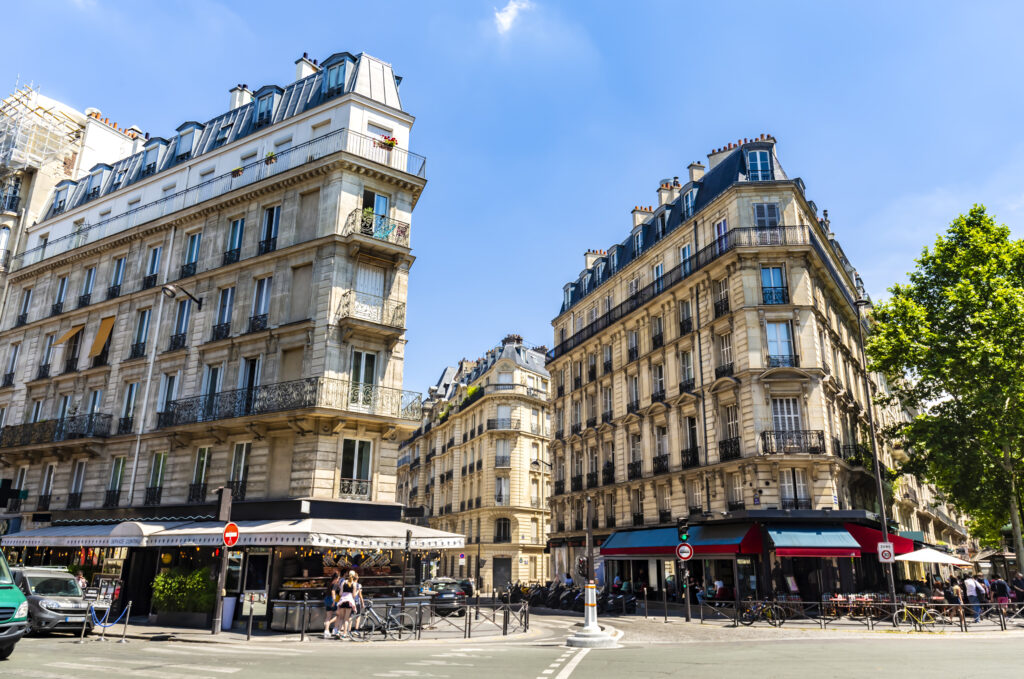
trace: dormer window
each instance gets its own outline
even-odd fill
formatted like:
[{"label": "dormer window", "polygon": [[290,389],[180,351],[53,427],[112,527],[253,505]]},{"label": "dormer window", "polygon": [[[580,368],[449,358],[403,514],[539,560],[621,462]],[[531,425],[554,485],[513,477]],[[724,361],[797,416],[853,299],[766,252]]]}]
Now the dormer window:
[{"label": "dormer window", "polygon": [[692,189],[684,195],[683,202],[684,215],[688,217],[692,216],[694,212],[697,189]]},{"label": "dormer window", "polygon": [[667,210],[661,213],[658,218],[656,225],[656,240],[660,240],[664,235],[666,230],[667,216]]},{"label": "dormer window", "polygon": [[193,128],[179,134],[176,151],[176,160],[181,161],[186,160],[191,157],[195,134],[195,129]]},{"label": "dormer window", "polygon": [[327,96],[330,97],[340,94],[344,91],[345,82],[346,62],[342,62],[331,66],[327,69],[326,81],[327,91]]},{"label": "dormer window", "polygon": [[155,174],[159,155],[159,146],[153,146],[153,147],[146,149],[143,160],[141,175],[141,177],[146,177]]},{"label": "dormer window", "polygon": [[268,125],[272,122],[273,106],[273,94],[268,94],[257,99],[257,106],[255,124],[258,127]]},{"label": "dormer window", "polygon": [[215,147],[218,147],[226,143],[232,127],[230,123],[222,125],[219,130],[215,139]]},{"label": "dormer window", "polygon": [[634,255],[638,255],[641,253],[643,246],[643,237],[642,230],[638,230],[633,236]]},{"label": "dormer window", "polygon": [[86,197],[87,200],[95,198],[99,195],[101,189],[103,174],[103,170],[98,170],[90,174]]},{"label": "dormer window", "polygon": [[748,179],[751,181],[769,181],[772,179],[771,170],[770,156],[767,150],[748,151],[747,158]]},{"label": "dormer window", "polygon": [[124,180],[126,174],[125,170],[121,169],[116,172],[112,183],[110,189],[112,191],[118,189],[122,184]]},{"label": "dormer window", "polygon": [[564,290],[564,296],[563,307],[568,308],[571,303],[571,289],[568,285]]},{"label": "dormer window", "polygon": [[55,190],[53,209],[53,214],[61,214],[65,209],[65,205],[68,194],[68,189],[66,187]]}]

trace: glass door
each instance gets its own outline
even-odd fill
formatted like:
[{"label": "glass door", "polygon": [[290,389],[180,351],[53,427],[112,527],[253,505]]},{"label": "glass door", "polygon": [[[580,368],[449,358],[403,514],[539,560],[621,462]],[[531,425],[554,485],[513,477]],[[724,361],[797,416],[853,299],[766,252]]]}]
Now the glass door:
[{"label": "glass door", "polygon": [[373,407],[376,388],[376,353],[354,350],[351,369],[350,408],[368,411]]}]

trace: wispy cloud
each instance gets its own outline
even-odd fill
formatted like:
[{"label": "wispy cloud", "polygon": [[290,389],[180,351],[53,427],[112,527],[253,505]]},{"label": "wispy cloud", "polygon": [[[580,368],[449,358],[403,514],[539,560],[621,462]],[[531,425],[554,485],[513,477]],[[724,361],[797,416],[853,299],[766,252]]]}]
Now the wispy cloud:
[{"label": "wispy cloud", "polygon": [[529,0],[511,0],[500,10],[495,9],[494,16],[495,24],[499,34],[505,34],[513,27],[521,11],[529,9],[533,6]]}]

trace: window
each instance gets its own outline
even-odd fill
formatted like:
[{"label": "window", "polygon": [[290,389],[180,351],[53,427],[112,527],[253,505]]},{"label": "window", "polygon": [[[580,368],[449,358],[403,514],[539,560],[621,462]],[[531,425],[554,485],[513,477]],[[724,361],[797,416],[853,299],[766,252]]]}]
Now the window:
[{"label": "window", "polygon": [[54,303],[55,307],[64,303],[66,295],[68,279],[66,275],[58,279]]},{"label": "window", "polygon": [[272,284],[272,276],[259,279],[256,281],[256,285],[253,304],[252,316],[260,316],[268,313],[269,307]]},{"label": "window", "polygon": [[187,332],[190,316],[191,300],[186,298],[178,301],[177,310],[175,319],[174,332],[175,335],[182,335]]},{"label": "window", "polygon": [[326,80],[327,84],[327,92],[328,96],[332,96],[343,91],[345,83],[345,69],[346,61],[329,67]]},{"label": "window", "polygon": [[280,206],[273,206],[265,209],[263,223],[261,240],[266,244],[277,238],[280,215]]},{"label": "window", "polygon": [[633,433],[635,434],[630,434],[629,440],[630,448],[630,462],[636,462],[640,461],[642,457],[641,444],[641,435]]},{"label": "window", "polygon": [[568,308],[571,304],[571,294],[570,287],[566,287],[563,292],[564,293],[563,302],[563,308]]},{"label": "window", "polygon": [[122,411],[122,417],[129,418],[133,416],[134,412],[135,404],[139,383],[136,382],[127,384],[126,386]]},{"label": "window", "polygon": [[215,139],[215,147],[218,147],[222,145],[227,141],[232,125],[228,123],[221,126],[219,130]]},{"label": "window", "polygon": [[652,388],[652,398],[655,398],[658,393],[664,396],[665,387],[664,374],[664,364],[657,364],[652,366],[651,370]]},{"label": "window", "polygon": [[739,438],[738,406],[734,405],[730,405],[725,407],[723,411],[724,427],[724,438],[727,439]]},{"label": "window", "polygon": [[69,394],[65,394],[60,397],[58,404],[57,417],[58,420],[62,420],[66,417],[70,407],[71,397]]},{"label": "window", "polygon": [[639,255],[643,248],[643,238],[642,229],[633,234],[633,243],[634,255]]},{"label": "window", "polygon": [[12,344],[8,354],[8,358],[6,370],[6,374],[13,375],[16,371],[20,350],[20,343]]},{"label": "window", "polygon": [[689,481],[687,490],[689,509],[699,509],[703,508],[703,487],[701,479],[694,479]]},{"label": "window", "polygon": [[718,340],[719,366],[725,366],[730,365],[733,361],[732,354],[731,337],[731,333],[721,335],[719,335]]},{"label": "window", "polygon": [[801,499],[805,500],[809,498],[809,492],[806,471],[800,468],[792,468],[780,470],[780,491],[781,497],[785,500]]},{"label": "window", "polygon": [[801,423],[799,403],[798,398],[772,398],[772,406],[773,428],[776,431],[799,431],[801,428]]},{"label": "window", "polygon": [[771,181],[771,167],[769,153],[767,150],[748,151],[747,158],[748,179],[752,181]]},{"label": "window", "polygon": [[230,476],[229,481],[240,484],[244,484],[247,480],[249,459],[251,451],[251,442],[246,442],[242,443],[236,443],[234,447],[230,471]]},{"label": "window", "polygon": [[693,368],[693,360],[692,351],[687,351],[679,353],[679,377],[681,382],[689,382],[694,379]]},{"label": "window", "polygon": [[607,414],[611,414],[613,404],[612,387],[602,387],[602,400],[603,412]]},{"label": "window", "polygon": [[162,246],[157,246],[150,248],[150,249],[147,261],[146,274],[148,276],[157,274],[159,270],[160,260],[162,250]]},{"label": "window", "polygon": [[54,196],[53,211],[55,214],[63,212],[68,191],[67,188],[61,188],[56,190]]},{"label": "window", "polygon": [[509,477],[495,477],[495,504],[498,506],[507,506],[510,502],[510,481]]},{"label": "window", "polygon": [[652,267],[652,277],[655,284],[655,292],[661,292],[663,288],[663,283],[662,279],[663,271],[663,263],[658,263]]},{"label": "window", "polygon": [[374,385],[376,382],[375,376],[376,354],[372,352],[367,352],[354,349],[351,370],[351,378],[352,382],[363,385]]},{"label": "window", "polygon": [[177,141],[176,153],[177,159],[182,160],[186,159],[191,156],[194,138],[194,127],[180,134]]},{"label": "window", "polygon": [[691,246],[688,244],[683,246],[679,250],[679,261],[681,269],[684,275],[688,275],[692,271],[691,252]]},{"label": "window", "polygon": [[143,309],[138,311],[135,336],[135,344],[145,344],[148,338],[148,327],[150,319],[151,309]]},{"label": "window", "polygon": [[32,288],[25,288],[22,293],[20,309],[19,314],[23,316],[27,315],[31,307],[32,293]]},{"label": "window", "polygon": [[81,295],[89,295],[92,293],[94,285],[96,270],[95,266],[87,268],[83,277]]},{"label": "window", "polygon": [[729,502],[736,504],[742,504],[744,500],[742,475],[739,473],[733,473],[729,475],[729,483],[728,487],[729,491]]},{"label": "window", "polygon": [[715,235],[716,251],[720,253],[725,251],[728,246],[728,229],[727,220],[723,220],[716,222],[714,226]]},{"label": "window", "polygon": [[660,240],[664,236],[666,228],[667,214],[667,210],[660,213],[656,222],[656,232],[655,239]]},{"label": "window", "polygon": [[269,94],[262,97],[257,101],[256,120],[255,122],[257,126],[265,125],[270,123],[272,118],[274,99],[273,94]]},{"label": "window", "polygon": [[794,365],[794,347],[790,322],[766,322],[766,330],[769,359],[769,367],[790,367]]},{"label": "window", "polygon": [[772,227],[777,227],[779,224],[779,209],[777,203],[758,203],[753,205],[754,215],[754,225],[759,228]]},{"label": "window", "polygon": [[494,538],[494,542],[499,543],[506,543],[511,542],[511,523],[509,518],[500,518],[495,520]]},{"label": "window", "polygon": [[363,210],[370,206],[376,216],[386,218],[389,213],[389,197],[369,189],[364,189],[363,202]]},{"label": "window", "polygon": [[27,466],[21,466],[18,470],[13,489],[20,490],[25,490],[27,487],[27,478],[29,467]]},{"label": "window", "polygon": [[350,439],[345,439],[343,445],[340,474],[342,479],[370,480],[371,476],[372,445],[370,441]]},{"label": "window", "polygon": [[177,377],[177,372],[173,373],[166,373],[162,375],[161,382],[161,386],[159,394],[158,411],[161,412],[165,411],[168,403],[174,400],[176,395]]},{"label": "window", "polygon": [[627,382],[629,399],[632,404],[636,404],[639,400],[639,386],[638,375],[629,375]]},{"label": "window", "polygon": [[44,340],[44,347],[41,362],[41,366],[49,365],[51,361],[55,337],[53,334],[48,334]]},{"label": "window", "polygon": [[663,426],[655,426],[655,445],[656,449],[655,452],[657,456],[668,456],[668,445],[667,428]]},{"label": "window", "polygon": [[89,395],[86,413],[89,414],[94,414],[98,413],[102,403],[103,393],[103,389],[93,389]]},{"label": "window", "polygon": [[633,514],[643,514],[643,492],[642,488],[630,489],[629,497],[630,495],[630,500],[631,510]]},{"label": "window", "polygon": [[232,314],[235,291],[234,287],[221,289],[219,297],[217,316],[217,324],[225,324],[230,323]]},{"label": "window", "polygon": [[121,488],[125,464],[126,460],[125,456],[115,456],[112,461],[111,472],[108,485],[108,490],[113,491],[119,491]]},{"label": "window", "polygon": [[167,452],[158,452],[153,454],[150,467],[150,474],[148,487],[153,488],[158,488],[162,487],[166,462]]},{"label": "window", "polygon": [[244,218],[239,218],[231,221],[226,250],[231,251],[240,250],[244,233]]},{"label": "window", "polygon": [[159,155],[159,146],[154,146],[145,150],[141,175],[143,177],[144,177],[155,173]]},{"label": "window", "polygon": [[119,257],[113,262],[111,281],[111,286],[117,286],[122,284],[126,265],[126,257]]},{"label": "window", "polygon": [[197,232],[195,233],[189,234],[187,243],[185,259],[185,264],[193,264],[197,262],[199,257],[202,232]]},{"label": "window", "polygon": [[45,466],[40,493],[41,496],[47,496],[51,494],[53,489],[53,483],[55,472],[55,464],[49,464]]},{"label": "window", "polygon": [[73,494],[80,494],[83,492],[86,466],[86,460],[77,460],[74,465],[69,492]]},{"label": "window", "polygon": [[684,216],[689,217],[694,214],[695,200],[697,193],[697,189],[692,189],[685,194],[684,193],[683,202]]}]

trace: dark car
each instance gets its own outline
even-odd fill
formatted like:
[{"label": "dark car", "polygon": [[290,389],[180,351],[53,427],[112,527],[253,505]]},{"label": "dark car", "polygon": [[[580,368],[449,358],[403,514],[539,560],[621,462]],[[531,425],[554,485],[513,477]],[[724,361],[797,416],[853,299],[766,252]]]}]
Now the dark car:
[{"label": "dark car", "polygon": [[458,585],[462,588],[467,597],[473,596],[476,590],[475,589],[473,581],[469,579],[463,579],[458,581]]},{"label": "dark car", "polygon": [[466,594],[458,582],[451,578],[435,578],[424,583],[423,593],[430,597],[434,612],[440,615],[465,614]]},{"label": "dark car", "polygon": [[[12,568],[15,583],[26,597],[29,609],[28,619],[31,632],[43,632],[58,631],[81,632],[84,623],[87,633],[93,629],[89,613],[90,602],[84,600],[83,593],[75,577],[65,569],[36,567]],[[106,610],[98,610],[97,615],[101,617]]]}]

